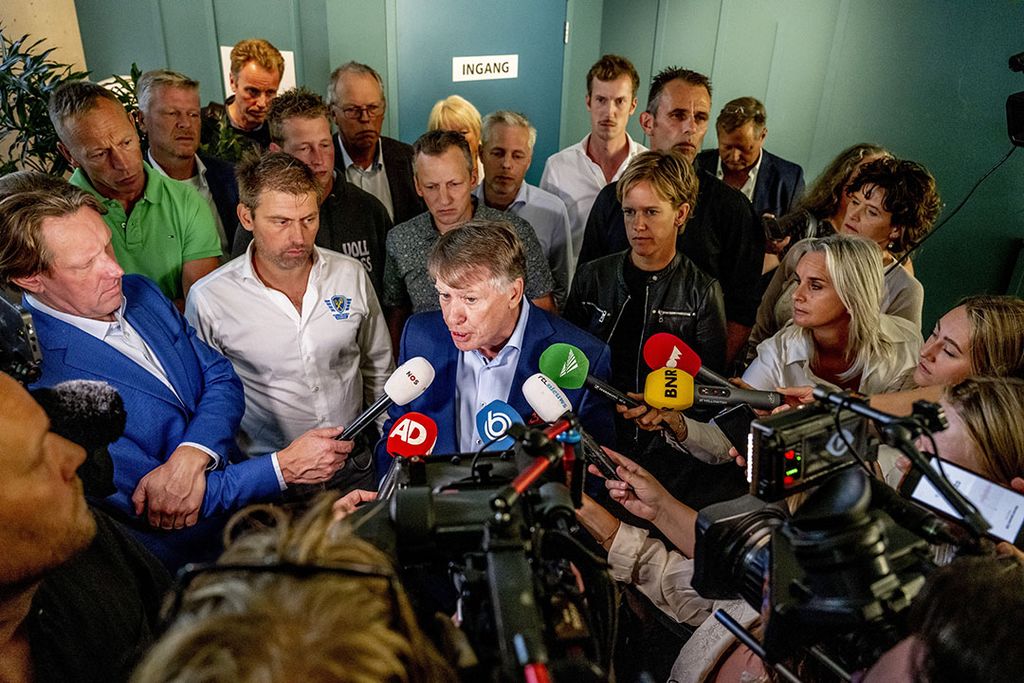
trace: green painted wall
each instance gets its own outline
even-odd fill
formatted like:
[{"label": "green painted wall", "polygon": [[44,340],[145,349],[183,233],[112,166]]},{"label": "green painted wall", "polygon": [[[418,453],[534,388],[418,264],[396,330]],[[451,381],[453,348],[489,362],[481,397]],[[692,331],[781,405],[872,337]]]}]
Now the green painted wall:
[{"label": "green painted wall", "polygon": [[[719,0],[603,0],[602,51],[623,53],[634,61],[642,77],[670,64],[708,72],[713,82],[713,117],[728,99],[751,94],[765,102],[769,116],[767,149],[802,164],[812,180],[840,149],[861,140],[885,144],[898,155],[924,163],[934,173],[948,210],[959,202],[976,180],[1009,150],[1004,109],[1006,95],[1024,89],[1024,76],[1008,71],[1006,57],[1024,49],[1024,4],[1018,0],[992,0],[967,3],[950,0]],[[1007,288],[1024,230],[1024,152],[1019,152],[985,183],[961,212],[923,248],[914,265],[926,291],[924,323],[926,329],[961,296],[976,292],[1003,292]],[[712,130],[705,141],[705,149],[717,144]],[[629,131],[639,134],[635,121]]]}]

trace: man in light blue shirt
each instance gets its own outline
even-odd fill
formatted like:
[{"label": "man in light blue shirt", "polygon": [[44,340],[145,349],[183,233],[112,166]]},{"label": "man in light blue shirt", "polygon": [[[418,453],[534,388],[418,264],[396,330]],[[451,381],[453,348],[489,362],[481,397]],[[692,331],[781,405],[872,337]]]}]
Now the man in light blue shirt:
[{"label": "man in light blue shirt", "polygon": [[537,132],[524,115],[510,111],[500,110],[484,116],[480,157],[485,171],[485,178],[473,192],[489,207],[519,216],[532,226],[548,261],[555,283],[553,293],[559,308],[564,304],[574,266],[570,222],[565,204],[558,196],[523,181],[531,163]]}]

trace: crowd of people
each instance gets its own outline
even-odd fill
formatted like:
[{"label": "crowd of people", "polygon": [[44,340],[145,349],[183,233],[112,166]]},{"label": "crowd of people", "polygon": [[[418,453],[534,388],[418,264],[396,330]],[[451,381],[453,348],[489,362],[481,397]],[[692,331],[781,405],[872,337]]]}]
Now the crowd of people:
[{"label": "crowd of people", "polygon": [[[353,533],[346,515],[369,500],[392,458],[385,437],[410,410],[437,424],[435,453],[476,453],[488,443],[477,418],[483,408],[499,401],[528,422],[535,411],[524,386],[550,345],[564,342],[586,357],[589,373],[632,398],[631,406],[585,386],[565,391],[582,428],[607,450],[618,476],[588,489],[577,520],[617,581],[637,588],[649,604],[629,603],[641,622],[658,610],[694,630],[668,674],[670,680],[768,680],[763,664],[708,617],[719,606],[755,628],[762,616],[741,601],[722,605],[692,589],[696,510],[745,493],[737,453],[707,407],[675,411],[645,403],[645,343],[667,332],[695,351],[705,367],[748,389],[781,392],[790,411],[811,402],[815,385],[866,394],[877,409],[907,415],[917,399],[939,402],[950,425],[933,439],[939,455],[1011,489],[1024,490],[1024,300],[972,291],[921,337],[924,286],[913,274],[914,247],[932,230],[942,203],[929,170],[872,142],[849,146],[806,188],[802,167],[768,152],[766,107],[752,96],[729,101],[716,116],[718,149],[701,150],[713,110],[708,76],[672,66],[654,75],[639,122],[650,150],[625,132],[638,104],[639,76],[627,58],[605,54],[587,73],[585,101],[592,129],[581,141],[546,158],[539,187],[525,182],[538,132],[514,103],[484,116],[459,94],[439,99],[413,145],[381,135],[388,102],[377,70],[352,61],[325,75],[326,99],[304,86],[278,93],[285,62],[269,41],[250,38],[231,50],[229,99],[201,107],[198,81],[165,68],[141,74],[134,113],[102,86],[86,81],[63,82],[50,96],[49,114],[73,173],[68,180],[22,170],[0,179],[0,283],[31,314],[42,362],[31,389],[96,379],[117,389],[127,414],[123,435],[109,445],[113,493],[86,500],[76,474],[83,452],[56,432],[26,389],[0,375],[0,681],[450,680],[472,654],[445,616],[427,625],[414,611],[390,558]],[[935,573],[916,604],[908,637],[866,674],[875,680],[1011,680],[1024,665],[1015,634],[1024,606],[1023,554],[1004,542],[997,557],[959,559]],[[344,431],[385,393],[398,367],[417,356],[428,361],[433,377],[416,399],[373,414],[373,426],[350,438]],[[911,465],[883,445],[875,474],[896,487]],[[635,656],[621,668],[640,676],[645,663]],[[173,591],[169,575],[185,567]]]}]

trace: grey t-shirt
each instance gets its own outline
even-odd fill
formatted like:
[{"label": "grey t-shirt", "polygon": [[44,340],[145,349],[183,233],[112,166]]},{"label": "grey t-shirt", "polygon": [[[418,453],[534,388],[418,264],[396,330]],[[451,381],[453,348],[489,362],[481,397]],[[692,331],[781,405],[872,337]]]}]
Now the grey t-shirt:
[{"label": "grey t-shirt", "polygon": [[[384,278],[382,306],[392,307],[412,304],[414,314],[440,309],[436,288],[427,270],[427,258],[433,246],[440,236],[428,211],[394,227],[387,235],[386,244],[387,255]],[[475,207],[473,217],[508,223],[514,228],[523,243],[526,260],[525,296],[529,299],[536,299],[552,292],[554,283],[546,258],[533,229],[528,222],[516,216],[490,208],[474,199]]]}]

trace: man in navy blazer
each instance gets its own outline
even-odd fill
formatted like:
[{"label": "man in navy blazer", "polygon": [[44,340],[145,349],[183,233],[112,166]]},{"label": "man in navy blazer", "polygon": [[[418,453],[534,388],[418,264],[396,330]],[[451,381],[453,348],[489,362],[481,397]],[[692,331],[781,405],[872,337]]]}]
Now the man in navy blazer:
[{"label": "man in navy blazer", "polygon": [[763,147],[768,132],[764,105],[752,96],[733,99],[723,107],[716,121],[719,150],[706,150],[696,156],[695,166],[717,177],[727,184],[743,192],[752,203],[758,216],[768,215],[782,216],[790,212],[804,190],[803,170],[801,166],[765,151]]},{"label": "man in navy blazer", "polygon": [[[526,420],[533,412],[521,390],[525,379],[538,372],[539,356],[552,344],[565,341],[580,348],[590,362],[590,374],[606,380],[610,377],[610,352],[607,346],[591,335],[529,303],[523,297],[526,265],[522,244],[509,225],[476,218],[440,237],[431,254],[427,265],[436,284],[442,310],[414,315],[408,320],[401,339],[399,362],[421,355],[432,364],[436,376],[426,392],[406,406],[392,406],[384,431],[385,436],[396,419],[409,411],[421,412],[434,420],[439,430],[433,453],[476,452],[484,443],[476,428],[475,415],[480,408],[494,400],[505,401]],[[565,391],[584,428],[601,443],[614,444],[614,409],[608,400],[584,389]],[[378,475],[386,471],[390,460],[383,438],[377,449]]]},{"label": "man in navy blazer", "polygon": [[155,283],[139,275],[124,275],[112,252],[110,232],[101,216],[102,208],[89,194],[67,185],[52,190],[16,193],[0,201],[0,285],[11,284],[24,292],[24,304],[32,314],[42,354],[42,375],[35,386],[50,386],[71,379],[103,380],[118,390],[125,404],[127,422],[124,434],[108,448],[114,464],[115,493],[97,503],[130,527],[144,544],[171,568],[219,554],[219,535],[229,513],[249,503],[274,497],[290,483],[312,483],[329,478],[344,462],[353,444],[334,440],[341,428],[311,430],[274,455],[229,464],[238,454],[234,439],[244,408],[242,385],[228,360],[201,341]]}]

